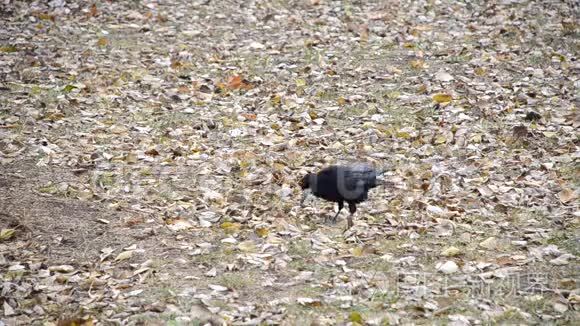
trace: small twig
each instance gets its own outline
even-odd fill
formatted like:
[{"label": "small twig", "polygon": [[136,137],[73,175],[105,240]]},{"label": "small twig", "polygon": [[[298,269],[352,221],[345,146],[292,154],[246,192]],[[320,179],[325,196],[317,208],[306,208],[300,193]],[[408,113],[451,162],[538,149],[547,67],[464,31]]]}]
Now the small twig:
[{"label": "small twig", "polygon": [[453,305],[449,305],[449,306],[444,307],[437,310],[433,312],[433,316],[437,316],[442,314],[453,308]]},{"label": "small twig", "polygon": [[19,174],[15,173],[6,173],[5,176],[12,177],[20,179],[25,179],[27,178]]}]

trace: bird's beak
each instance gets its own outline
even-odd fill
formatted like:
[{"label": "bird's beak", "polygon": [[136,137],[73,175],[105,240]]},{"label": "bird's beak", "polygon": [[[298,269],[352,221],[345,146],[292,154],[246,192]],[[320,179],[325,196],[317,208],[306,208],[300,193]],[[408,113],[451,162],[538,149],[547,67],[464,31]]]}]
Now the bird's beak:
[{"label": "bird's beak", "polygon": [[300,202],[300,206],[302,207],[305,205],[303,205],[307,197],[310,195],[311,191],[310,189],[307,189],[303,191],[302,197]]}]

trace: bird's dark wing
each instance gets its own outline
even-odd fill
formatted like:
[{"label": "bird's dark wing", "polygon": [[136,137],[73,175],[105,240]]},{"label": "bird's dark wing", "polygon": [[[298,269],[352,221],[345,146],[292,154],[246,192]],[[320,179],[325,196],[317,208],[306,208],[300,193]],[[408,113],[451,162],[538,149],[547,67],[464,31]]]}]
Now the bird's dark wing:
[{"label": "bird's dark wing", "polygon": [[358,164],[354,165],[351,165],[338,168],[338,172],[344,174],[344,182],[347,187],[352,189],[361,186],[365,189],[369,189],[377,186],[377,172],[372,166],[363,164]]}]

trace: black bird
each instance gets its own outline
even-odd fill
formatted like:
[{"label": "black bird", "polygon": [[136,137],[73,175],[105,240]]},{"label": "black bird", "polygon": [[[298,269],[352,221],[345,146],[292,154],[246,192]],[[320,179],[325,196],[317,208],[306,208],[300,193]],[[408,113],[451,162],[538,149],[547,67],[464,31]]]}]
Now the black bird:
[{"label": "black bird", "polygon": [[[317,197],[330,201],[338,203],[339,210],[331,220],[335,222],[337,218],[344,206],[344,202],[348,203],[350,214],[348,218],[348,228],[353,226],[352,216],[356,211],[356,204],[360,203],[368,199],[368,192],[370,189],[378,186],[377,177],[383,173],[375,170],[372,166],[365,164],[356,164],[345,166],[330,166],[315,174],[310,173],[303,177],[299,184],[303,190],[310,189],[312,194]],[[300,205],[302,205],[309,193],[305,191]]]}]

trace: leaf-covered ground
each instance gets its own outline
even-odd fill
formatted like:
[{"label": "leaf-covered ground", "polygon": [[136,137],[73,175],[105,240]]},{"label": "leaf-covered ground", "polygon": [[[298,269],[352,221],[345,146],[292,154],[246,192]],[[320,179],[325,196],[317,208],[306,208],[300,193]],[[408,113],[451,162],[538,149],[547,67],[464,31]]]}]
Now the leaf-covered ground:
[{"label": "leaf-covered ground", "polygon": [[[345,325],[350,324],[572,324],[579,321],[580,293],[578,258],[580,252],[578,95],[580,84],[578,5],[573,1],[361,1],[349,0],[243,1],[209,0],[187,1],[26,1],[2,0],[0,7],[0,325],[211,324]],[[300,208],[298,178],[328,164],[363,161],[388,170],[386,184],[371,191],[369,202],[360,205],[353,228],[345,232],[345,211],[337,224],[325,224],[324,217],[333,214],[333,204],[312,199]]]}]

